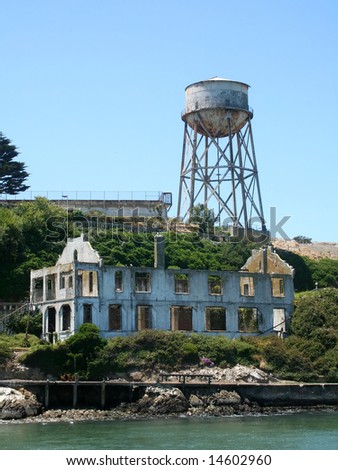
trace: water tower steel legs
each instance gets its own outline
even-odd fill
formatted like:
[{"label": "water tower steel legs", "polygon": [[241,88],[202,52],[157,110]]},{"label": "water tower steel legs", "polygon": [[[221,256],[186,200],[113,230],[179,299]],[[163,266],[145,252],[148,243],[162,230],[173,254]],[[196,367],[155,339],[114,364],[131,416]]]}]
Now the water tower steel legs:
[{"label": "water tower steel legs", "polygon": [[184,131],[183,145],[182,152],[181,168],[180,175],[179,194],[178,195],[178,209],[177,216],[179,220],[181,217],[181,212],[180,214],[182,203],[184,202],[182,201],[183,185],[184,180],[183,178],[185,162],[186,145],[187,141],[186,137],[187,131],[187,125],[185,122]]},{"label": "water tower steel legs", "polygon": [[195,126],[193,133],[193,147],[191,159],[191,178],[190,199],[190,203],[189,214],[191,215],[193,211],[194,204],[195,198],[195,179],[197,167],[196,165],[197,155],[197,127]]},{"label": "water tower steel legs", "polygon": [[[238,225],[237,211],[236,196],[236,187],[235,182],[236,178],[235,171],[234,159],[232,141],[232,136],[230,132],[229,134],[229,139],[230,161],[230,165],[231,179],[232,187],[233,209],[233,224],[236,228]],[[227,118],[228,122],[228,128],[231,129],[231,118],[229,117]]]},{"label": "water tower steel legs", "polygon": [[[246,195],[244,177],[243,163],[242,156],[241,146],[240,142],[239,133],[236,134],[237,139],[238,157],[240,170],[239,177],[241,189],[242,200],[245,201],[246,199]],[[243,206],[244,226],[248,228],[248,221],[247,206],[245,203]]]},{"label": "water tower steel legs", "polygon": [[[262,203],[252,131],[250,120],[239,130],[221,138],[216,138],[209,133],[201,118],[198,125],[204,127],[205,135],[198,134],[196,124],[192,130],[185,122],[178,202],[178,218],[187,221],[192,215],[194,206],[201,203],[207,208],[214,210],[216,220],[220,220],[221,215],[226,216],[228,224],[235,227],[252,228],[252,224],[261,224],[260,230],[266,230]],[[232,128],[231,117],[228,117],[228,129]]]},{"label": "water tower steel legs", "polygon": [[[252,152],[253,162],[253,166],[255,174],[255,178],[257,183],[257,194],[259,207],[257,208],[256,209],[256,213],[261,215],[260,217],[262,225],[262,229],[266,232],[266,225],[263,213],[263,207],[261,194],[259,182],[258,177],[258,172],[257,165],[256,156],[253,138],[252,133],[252,129],[251,122],[249,119],[248,124],[248,128],[251,142]],[[253,200],[252,203],[254,202]]]},{"label": "water tower steel legs", "polygon": [[207,209],[208,193],[208,186],[209,182],[208,175],[208,137],[206,137],[205,140],[205,155],[204,174],[204,208]]}]

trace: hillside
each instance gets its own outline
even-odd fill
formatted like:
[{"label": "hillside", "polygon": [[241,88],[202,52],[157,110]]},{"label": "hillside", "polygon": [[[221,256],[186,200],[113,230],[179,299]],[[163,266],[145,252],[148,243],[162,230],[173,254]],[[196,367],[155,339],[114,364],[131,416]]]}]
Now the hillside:
[{"label": "hillside", "polygon": [[334,259],[338,259],[338,243],[334,242],[313,242],[310,244],[301,244],[293,240],[273,239],[272,243],[274,247],[280,249],[294,253],[303,257],[307,257],[311,259],[317,260],[325,258]]}]

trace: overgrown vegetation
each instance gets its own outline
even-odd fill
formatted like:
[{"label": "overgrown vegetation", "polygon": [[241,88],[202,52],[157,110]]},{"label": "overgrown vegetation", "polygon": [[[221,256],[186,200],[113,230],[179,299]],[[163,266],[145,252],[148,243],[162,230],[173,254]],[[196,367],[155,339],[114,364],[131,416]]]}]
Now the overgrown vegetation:
[{"label": "overgrown vegetation", "polygon": [[98,379],[113,375],[117,372],[127,372],[132,370],[157,371],[161,369],[176,370],[187,365],[195,365],[199,363],[201,357],[207,357],[217,365],[222,367],[233,366],[238,363],[259,365],[255,356],[257,352],[256,346],[241,339],[237,340],[230,340],[222,336],[211,338],[201,334],[188,335],[182,332],[170,332],[154,330],[146,330],[127,337],[118,337],[105,341],[99,337],[99,331],[95,325],[85,324],[80,327],[79,332],[64,342],[57,345],[46,345],[30,352],[24,359],[24,363],[28,366],[41,368],[45,373],[53,373],[59,376],[65,375],[71,378],[76,372],[83,379]]},{"label": "overgrown vegetation", "polygon": [[23,359],[24,364],[29,367],[37,367],[47,374],[50,374],[59,377],[65,376],[70,378],[75,376],[75,374],[84,379],[89,378],[88,371],[89,365],[99,356],[107,342],[99,336],[99,330],[97,326],[93,324],[82,324],[77,333],[70,337],[65,342],[54,345],[48,344],[33,349]]},{"label": "overgrown vegetation", "polygon": [[0,332],[0,347],[7,347],[11,350],[19,348],[33,348],[33,349],[44,343],[37,336],[29,334],[27,335],[23,333],[16,334],[12,335],[8,335]]},{"label": "overgrown vegetation", "polygon": [[41,336],[42,332],[42,316],[41,312],[31,312],[20,315],[13,313],[7,318],[4,326],[7,333],[12,334],[25,333],[39,337]]},{"label": "overgrown vegetation", "polygon": [[214,364],[222,367],[233,366],[237,363],[248,364],[258,363],[254,358],[256,351],[255,346],[242,340],[230,340],[222,336],[211,338],[201,334],[186,335],[182,332],[175,332],[155,331],[147,330],[128,337],[121,337],[110,340],[98,358],[89,365],[89,376],[98,375],[102,377],[108,376],[112,373],[138,369],[155,372],[161,369],[170,370],[177,370],[188,365],[198,365],[201,357],[208,357]]},{"label": "overgrown vegetation", "polygon": [[262,356],[266,364],[266,369],[276,374],[282,378],[308,381],[320,379],[329,382],[338,382],[338,290],[330,288],[298,294],[295,301],[295,309],[290,326],[290,336],[282,341],[277,338],[265,338],[265,345],[262,349]]},{"label": "overgrown vegetation", "polygon": [[[165,249],[166,267],[170,267],[174,266],[183,269],[233,270],[237,270],[241,268],[250,255],[253,248],[258,246],[252,243],[245,241],[238,243],[216,243],[201,237],[197,234],[179,234],[172,232],[163,234],[165,241]],[[153,234],[137,234],[124,232],[117,234],[104,234],[91,240],[91,244],[100,254],[103,258],[105,264],[116,265],[153,266],[154,262],[154,239]]]},{"label": "overgrown vegetation", "polygon": [[12,357],[14,349],[25,348],[29,347],[34,349],[42,344],[39,338],[33,335],[27,335],[22,333],[13,335],[9,335],[1,333],[0,336],[0,365],[3,365]]}]

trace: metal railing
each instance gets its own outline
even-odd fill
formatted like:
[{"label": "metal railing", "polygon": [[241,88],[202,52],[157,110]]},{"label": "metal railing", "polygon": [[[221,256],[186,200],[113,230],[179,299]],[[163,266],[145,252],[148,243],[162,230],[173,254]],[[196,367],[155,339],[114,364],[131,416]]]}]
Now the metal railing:
[{"label": "metal railing", "polygon": [[164,192],[160,191],[99,191],[53,190],[39,190],[37,191],[26,191],[16,195],[0,194],[0,201],[13,201],[17,200],[22,201],[28,200],[33,200],[37,197],[44,197],[50,200],[60,200],[64,199],[75,200],[132,200],[162,201]]}]

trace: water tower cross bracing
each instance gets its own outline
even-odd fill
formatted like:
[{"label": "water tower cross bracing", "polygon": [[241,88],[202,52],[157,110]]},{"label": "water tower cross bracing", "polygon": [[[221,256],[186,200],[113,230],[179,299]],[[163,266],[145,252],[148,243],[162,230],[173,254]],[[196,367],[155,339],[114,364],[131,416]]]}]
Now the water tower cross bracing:
[{"label": "water tower cross bracing", "polygon": [[257,167],[251,123],[253,114],[248,105],[248,84],[216,77],[189,85],[186,89],[186,108],[182,115],[184,123],[184,132],[177,215],[180,220],[188,221],[193,214],[194,207],[199,204],[213,211],[215,222],[236,228],[266,230]]}]

